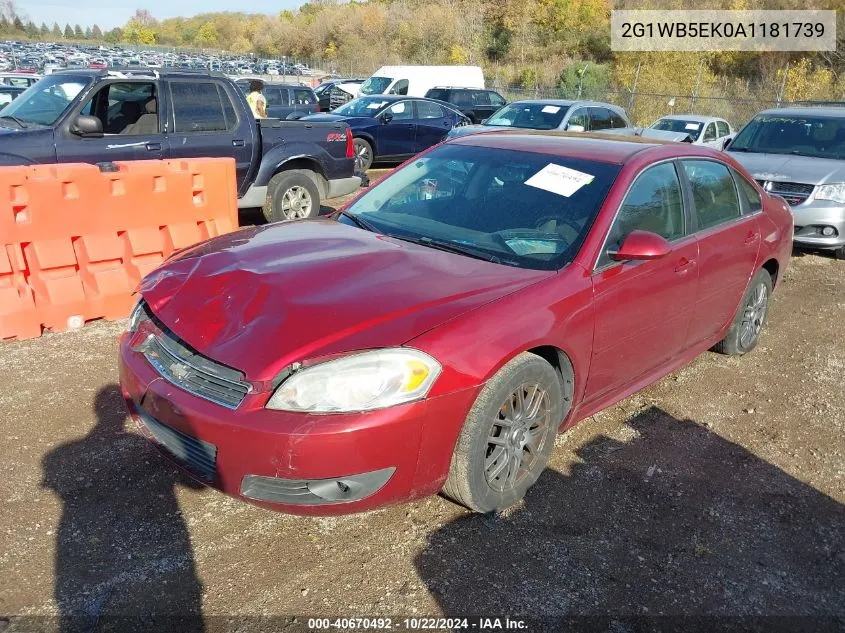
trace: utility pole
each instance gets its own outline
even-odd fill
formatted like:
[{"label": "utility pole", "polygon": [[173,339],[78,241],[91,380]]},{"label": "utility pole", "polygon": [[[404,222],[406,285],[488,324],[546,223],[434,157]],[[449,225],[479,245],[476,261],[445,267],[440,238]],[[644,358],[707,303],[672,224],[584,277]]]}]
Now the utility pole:
[{"label": "utility pole", "polygon": [[578,72],[579,78],[578,94],[577,99],[580,100],[582,96],[583,82],[584,76],[589,65],[589,62],[587,62],[582,69]]},{"label": "utility pole", "polygon": [[783,74],[783,78],[780,87],[776,96],[776,107],[780,107],[783,97],[785,93],[785,87],[788,75],[789,66],[789,62],[787,62]]},{"label": "utility pole", "polygon": [[629,95],[628,113],[629,117],[633,117],[634,98],[636,93],[638,79],[640,75],[641,67],[642,62],[638,62],[634,80],[630,96]]}]

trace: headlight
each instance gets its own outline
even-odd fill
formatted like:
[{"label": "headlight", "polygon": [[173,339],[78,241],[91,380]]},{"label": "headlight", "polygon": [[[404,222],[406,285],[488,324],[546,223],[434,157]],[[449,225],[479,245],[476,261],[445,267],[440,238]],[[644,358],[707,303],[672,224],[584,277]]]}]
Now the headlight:
[{"label": "headlight", "polygon": [[814,195],[814,199],[819,200],[827,200],[842,204],[845,204],[845,183],[839,183],[835,184],[828,184],[817,187]]},{"label": "headlight", "polygon": [[267,404],[267,408],[280,410],[319,413],[365,411],[379,409],[424,398],[441,372],[441,365],[428,355],[413,349],[395,348],[369,351],[315,365],[297,372],[280,385]]},{"label": "headlight", "polygon": [[131,333],[136,332],[141,322],[148,319],[148,317],[144,305],[143,299],[139,299],[130,314],[127,331]]}]

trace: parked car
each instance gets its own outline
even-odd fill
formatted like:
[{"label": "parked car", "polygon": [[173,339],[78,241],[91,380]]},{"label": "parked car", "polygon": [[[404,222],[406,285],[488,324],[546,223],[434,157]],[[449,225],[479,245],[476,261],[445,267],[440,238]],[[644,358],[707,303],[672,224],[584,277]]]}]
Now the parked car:
[{"label": "parked car", "polygon": [[845,108],[816,107],[812,108],[784,108],[763,111],[753,118],[728,145],[727,151],[736,160],[742,164],[767,191],[785,198],[791,207],[794,220],[794,241],[797,246],[828,251],[839,259],[845,259]]},{"label": "parked car", "polygon": [[236,160],[239,207],[263,207],[269,219],[280,220],[317,215],[321,199],[351,193],[360,186],[360,178],[354,174],[352,135],[343,121],[312,122],[307,125],[294,121],[263,120],[256,123],[242,92],[225,76],[205,73],[154,72],[147,70],[119,73],[89,70],[53,72],[0,111],[0,132],[3,136],[0,165],[66,162],[85,162],[229,156]]},{"label": "parked car", "polygon": [[4,85],[0,85],[0,108],[1,108],[10,103],[27,89],[19,86]]},{"label": "parked car", "polygon": [[315,94],[317,97],[321,112],[329,112],[357,97],[361,86],[365,80],[363,79],[339,79],[334,81],[328,81],[322,83],[314,89]]},{"label": "parked car", "polygon": [[464,114],[473,124],[477,124],[493,115],[498,110],[508,102],[497,91],[484,89],[462,88],[436,87],[426,93],[426,97],[442,101],[450,104]]},{"label": "parked car", "polygon": [[342,121],[348,124],[352,131],[356,168],[364,172],[375,162],[400,162],[442,141],[450,130],[458,126],[466,125],[470,122],[464,115],[444,104],[430,99],[380,95],[371,97],[360,97],[341,106],[332,113],[311,115],[301,120],[306,121]]},{"label": "parked car", "polygon": [[[264,82],[264,88],[263,93],[267,101],[267,117],[291,120],[295,120],[319,111],[317,98],[311,88],[298,84],[290,84],[270,82]],[[237,79],[236,83],[246,95],[249,89],[250,80]]]},{"label": "parked car", "polygon": [[683,366],[710,348],[738,356],[755,348],[766,318],[771,294],[783,276],[791,253],[791,217],[785,201],[765,193],[735,161],[721,152],[695,146],[514,133],[453,139],[414,159],[368,190],[333,218],[248,228],[183,251],[140,283],[141,299],[120,342],[120,383],[131,415],[164,452],[206,484],[258,505],[298,514],[335,514],[363,511],[441,491],[478,513],[499,510],[516,503],[544,470],[559,429],[566,429]]},{"label": "parked car", "polygon": [[384,66],[380,68],[361,85],[360,96],[375,95],[403,95],[417,97],[424,97],[428,90],[437,86],[447,85],[460,86],[483,89],[485,86],[483,72],[479,66]]},{"label": "parked car", "polygon": [[505,105],[488,119],[480,124],[454,129],[448,136],[453,137],[489,131],[509,129],[564,130],[576,132],[597,131],[618,128],[631,128],[630,122],[624,110],[617,106],[601,102],[562,100],[522,100]]},{"label": "parked car", "polygon": [[42,77],[39,75],[14,72],[16,73],[0,73],[0,82],[4,85],[21,87],[26,88],[36,83]]},{"label": "parked car", "polygon": [[726,120],[716,117],[711,117],[692,114],[680,114],[661,117],[648,128],[642,130],[642,135],[648,137],[651,130],[679,133],[689,135],[692,143],[706,146],[721,150],[724,149],[726,143],[734,133],[730,125]]}]

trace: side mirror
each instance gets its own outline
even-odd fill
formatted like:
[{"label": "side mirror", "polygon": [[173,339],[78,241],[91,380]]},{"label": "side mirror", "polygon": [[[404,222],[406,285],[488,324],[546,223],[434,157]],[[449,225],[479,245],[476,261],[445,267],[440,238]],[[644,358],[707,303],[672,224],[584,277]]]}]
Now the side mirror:
[{"label": "side mirror", "polygon": [[487,124],[489,118],[485,118],[480,121],[480,124]]},{"label": "side mirror", "polygon": [[566,126],[566,131],[577,132],[585,132],[585,127],[582,125],[574,124],[570,124]]},{"label": "side mirror", "polygon": [[103,125],[101,120],[97,117],[85,115],[78,115],[72,124],[70,130],[73,134],[84,137],[90,137],[101,136],[103,133]]},{"label": "side mirror", "polygon": [[722,149],[727,150],[730,146],[732,142],[734,139],[734,137],[728,137],[724,142]]},{"label": "side mirror", "polygon": [[668,241],[660,235],[648,231],[634,230],[624,240],[618,251],[613,251],[609,253],[612,259],[619,261],[645,261],[657,259],[664,257],[670,253],[672,248]]},{"label": "side mirror", "polygon": [[393,119],[393,115],[391,112],[387,111],[381,115],[381,122],[384,124],[389,124]]}]

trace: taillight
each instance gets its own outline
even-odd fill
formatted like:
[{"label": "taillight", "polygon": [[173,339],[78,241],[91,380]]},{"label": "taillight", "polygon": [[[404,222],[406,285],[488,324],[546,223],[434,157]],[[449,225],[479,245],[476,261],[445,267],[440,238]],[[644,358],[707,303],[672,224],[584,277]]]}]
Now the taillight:
[{"label": "taillight", "polygon": [[346,158],[350,159],[354,158],[354,149],[353,138],[351,128],[347,127],[346,130],[346,140],[347,144],[346,149]]}]

